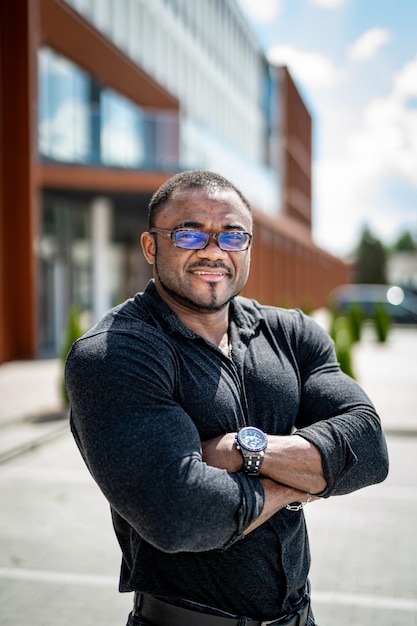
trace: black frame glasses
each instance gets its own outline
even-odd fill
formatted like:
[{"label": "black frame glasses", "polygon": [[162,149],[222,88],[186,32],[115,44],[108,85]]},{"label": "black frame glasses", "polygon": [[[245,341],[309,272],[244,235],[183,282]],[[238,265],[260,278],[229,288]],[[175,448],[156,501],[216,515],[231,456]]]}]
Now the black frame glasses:
[{"label": "black frame glasses", "polygon": [[157,233],[170,239],[174,246],[182,249],[195,250],[200,250],[205,248],[208,244],[211,238],[215,239],[220,249],[227,252],[244,251],[248,249],[252,240],[252,233],[238,230],[234,231],[226,231],[219,233],[208,233],[201,230],[186,228],[178,228],[171,231],[157,227],[150,229],[150,233]]}]

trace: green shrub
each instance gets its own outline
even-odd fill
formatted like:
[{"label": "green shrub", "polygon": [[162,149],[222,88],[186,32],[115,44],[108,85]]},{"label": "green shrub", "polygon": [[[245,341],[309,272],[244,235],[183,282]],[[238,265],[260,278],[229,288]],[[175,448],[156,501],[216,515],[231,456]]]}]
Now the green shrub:
[{"label": "green shrub", "polygon": [[386,342],[388,337],[391,324],[391,318],[387,309],[384,305],[380,304],[376,306],[374,315],[373,316],[373,320],[375,328],[378,341],[382,343]]},{"label": "green shrub", "polygon": [[351,325],[347,316],[341,316],[333,315],[331,324],[330,333],[335,345],[336,355],[342,371],[344,372],[352,378],[356,378],[353,368],[352,361],[352,349],[353,343]]},{"label": "green shrub", "polygon": [[347,317],[350,328],[352,340],[355,342],[359,342],[361,340],[362,332],[363,325],[365,317],[363,307],[358,303],[353,303],[350,307],[347,313]]},{"label": "green shrub", "polygon": [[69,406],[69,401],[65,385],[64,372],[66,358],[73,344],[84,332],[81,321],[82,313],[78,306],[73,305],[69,311],[66,331],[64,335],[60,352],[60,357],[62,365],[62,374],[60,386],[61,390],[61,397],[64,405]]}]

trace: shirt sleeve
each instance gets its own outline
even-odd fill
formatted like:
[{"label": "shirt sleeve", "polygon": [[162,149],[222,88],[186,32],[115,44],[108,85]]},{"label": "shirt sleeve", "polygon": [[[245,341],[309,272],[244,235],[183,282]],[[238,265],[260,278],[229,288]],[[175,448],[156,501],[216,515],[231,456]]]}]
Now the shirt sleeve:
[{"label": "shirt sleeve", "polygon": [[301,398],[297,422],[297,434],[316,445],[322,454],[323,469],[327,484],[326,490],[321,494],[323,497],[346,494],[367,486],[384,481],[388,472],[388,456],[385,438],[383,434],[379,417],[372,402],[357,382],[342,372],[336,358],[333,342],[327,333],[310,318],[298,311],[300,328],[292,340],[300,372]]},{"label": "shirt sleeve", "polygon": [[74,344],[66,362],[66,382],[71,408],[71,428],[82,455],[93,477],[113,508],[149,543],[164,552],[197,551],[226,548],[244,535],[243,531],[262,513],[264,494],[261,484],[240,473],[233,474],[209,466],[202,461],[201,443],[197,429],[185,410],[175,399],[176,358],[165,336],[152,329],[135,335],[128,333],[107,331],[89,335]]}]

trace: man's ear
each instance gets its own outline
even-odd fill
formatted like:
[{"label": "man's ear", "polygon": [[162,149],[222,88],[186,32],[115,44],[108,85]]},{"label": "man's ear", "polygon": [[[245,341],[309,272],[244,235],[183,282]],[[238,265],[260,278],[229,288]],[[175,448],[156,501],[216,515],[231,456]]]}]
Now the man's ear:
[{"label": "man's ear", "polygon": [[154,265],[156,250],[156,245],[155,238],[152,234],[148,232],[144,232],[141,236],[141,244],[144,256],[147,261],[150,265]]}]

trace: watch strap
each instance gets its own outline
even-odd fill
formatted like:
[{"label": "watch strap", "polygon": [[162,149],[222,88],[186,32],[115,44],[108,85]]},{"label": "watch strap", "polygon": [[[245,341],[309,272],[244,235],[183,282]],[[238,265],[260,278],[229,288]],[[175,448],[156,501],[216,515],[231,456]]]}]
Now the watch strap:
[{"label": "watch strap", "polygon": [[243,459],[243,472],[249,475],[258,476],[265,456],[265,451],[257,451],[259,452],[245,450],[247,449],[240,448],[242,453]]}]

